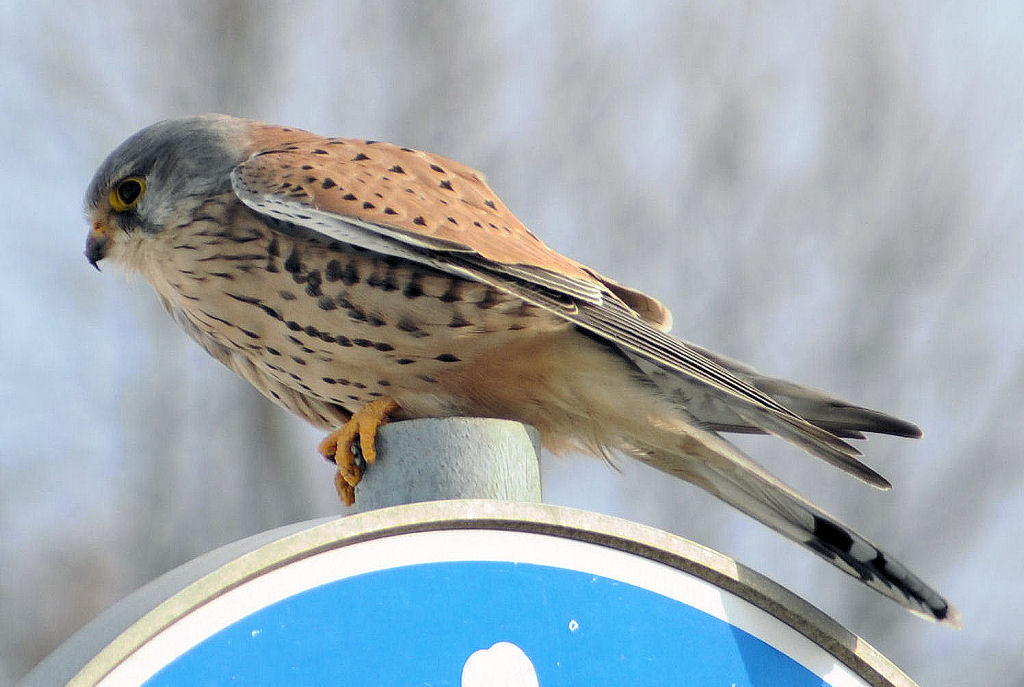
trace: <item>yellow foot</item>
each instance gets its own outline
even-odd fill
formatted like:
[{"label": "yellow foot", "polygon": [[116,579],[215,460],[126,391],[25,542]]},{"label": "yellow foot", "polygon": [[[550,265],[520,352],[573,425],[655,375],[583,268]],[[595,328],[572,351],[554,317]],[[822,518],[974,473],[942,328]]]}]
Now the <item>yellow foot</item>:
[{"label": "yellow foot", "polygon": [[367,404],[354,413],[346,424],[326,437],[319,446],[319,452],[326,458],[336,463],[335,487],[340,498],[345,505],[350,506],[355,502],[355,487],[361,479],[362,471],[357,464],[353,447],[357,439],[362,458],[368,464],[376,460],[375,439],[380,426],[387,422],[387,416],[399,408],[398,404],[390,398],[381,398]]}]

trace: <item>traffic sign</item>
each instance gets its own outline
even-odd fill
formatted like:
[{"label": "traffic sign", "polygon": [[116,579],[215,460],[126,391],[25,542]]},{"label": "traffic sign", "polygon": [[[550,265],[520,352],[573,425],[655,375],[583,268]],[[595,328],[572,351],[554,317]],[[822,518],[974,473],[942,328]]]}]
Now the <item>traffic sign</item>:
[{"label": "traffic sign", "polygon": [[453,501],[406,505],[328,521],[318,521],[269,541],[259,541],[226,563],[177,577],[176,588],[164,590],[165,600],[121,632],[81,669],[72,684],[129,685],[175,685],[192,684],[516,687],[713,684],[724,685],[912,685],[907,678],[866,644],[802,601],[761,576],[708,549],[655,529],[600,515],[549,506],[491,501]]}]

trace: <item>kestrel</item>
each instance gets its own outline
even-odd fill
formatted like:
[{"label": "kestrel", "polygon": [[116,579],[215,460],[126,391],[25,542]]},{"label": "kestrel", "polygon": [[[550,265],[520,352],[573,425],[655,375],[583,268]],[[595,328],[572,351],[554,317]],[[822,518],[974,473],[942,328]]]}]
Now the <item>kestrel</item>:
[{"label": "kestrel", "polygon": [[366,462],[374,461],[374,434],[385,419],[472,416],[514,419],[537,427],[546,447],[557,453],[576,449],[602,457],[619,451],[702,488],[811,550],[917,614],[955,626],[959,615],[939,594],[877,547],[790,489],[720,436],[719,432],[773,433],[880,489],[891,485],[856,458],[860,453],[843,439],[863,439],[863,431],[917,438],[915,425],[790,382],[761,375],[752,368],[669,335],[670,313],[661,303],[550,249],[511,214],[477,171],[444,157],[382,142],[333,138],[219,114],[158,122],[129,138],[104,161],[87,190],[86,209],[91,226],[85,254],[93,265],[107,257],[149,280],[166,310],[201,346],[276,403],[330,433],[320,450],[339,466],[335,484],[344,502],[351,503],[361,471],[352,449],[356,441]]}]

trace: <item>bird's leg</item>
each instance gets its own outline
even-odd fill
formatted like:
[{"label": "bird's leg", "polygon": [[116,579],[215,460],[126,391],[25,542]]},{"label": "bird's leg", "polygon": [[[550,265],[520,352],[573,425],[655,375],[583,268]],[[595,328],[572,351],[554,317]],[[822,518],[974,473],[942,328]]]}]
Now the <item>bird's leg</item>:
[{"label": "bird's leg", "polygon": [[375,443],[377,431],[381,425],[385,424],[390,414],[399,408],[398,404],[391,398],[381,398],[368,403],[354,413],[347,423],[327,436],[320,444],[318,450],[323,456],[337,465],[335,484],[338,495],[346,507],[355,503],[355,487],[362,478],[362,470],[356,461],[355,444],[358,439],[358,449],[362,458],[367,464],[375,461],[376,457]]}]

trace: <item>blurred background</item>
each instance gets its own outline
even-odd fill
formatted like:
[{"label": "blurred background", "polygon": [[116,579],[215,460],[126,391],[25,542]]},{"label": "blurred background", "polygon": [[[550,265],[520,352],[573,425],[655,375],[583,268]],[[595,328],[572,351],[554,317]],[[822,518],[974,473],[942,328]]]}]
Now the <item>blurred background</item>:
[{"label": "blurred background", "polygon": [[675,314],[675,334],[757,366],[915,421],[926,431],[920,442],[876,437],[860,448],[895,487],[889,494],[874,491],[777,439],[744,437],[741,446],[809,497],[884,546],[954,601],[964,615],[962,633],[921,621],[700,491],[623,459],[619,473],[590,458],[544,456],[546,500],[617,515],[663,528],[724,552],[792,589],[858,633],[923,685],[1024,683],[1024,472],[1019,439],[1024,420],[1024,41],[1024,4],[931,2],[381,2],[355,3],[163,2],[0,3],[0,192],[6,218],[0,281],[0,685],[15,681],[82,624],[144,582],[218,545],[285,523],[339,512],[329,466],[314,453],[319,434],[274,407],[179,333],[144,282],[87,266],[81,198],[96,166],[125,136],[161,118],[211,111],[228,112],[334,135],[380,139],[437,152],[481,169],[510,208],[553,247],[664,300]]}]

